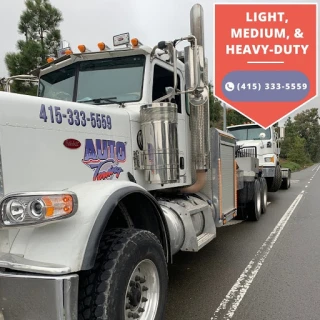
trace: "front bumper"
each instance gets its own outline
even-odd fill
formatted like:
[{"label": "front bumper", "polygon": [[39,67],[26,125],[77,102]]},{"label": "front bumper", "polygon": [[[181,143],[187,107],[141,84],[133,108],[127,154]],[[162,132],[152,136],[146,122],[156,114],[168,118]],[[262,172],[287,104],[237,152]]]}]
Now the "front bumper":
[{"label": "front bumper", "polygon": [[0,320],[78,320],[78,275],[71,275],[49,276],[36,274],[5,271],[0,269]]},{"label": "front bumper", "polygon": [[270,167],[272,166],[268,167],[264,167],[262,168],[263,176],[267,178],[268,177],[274,177],[275,175],[275,166]]}]

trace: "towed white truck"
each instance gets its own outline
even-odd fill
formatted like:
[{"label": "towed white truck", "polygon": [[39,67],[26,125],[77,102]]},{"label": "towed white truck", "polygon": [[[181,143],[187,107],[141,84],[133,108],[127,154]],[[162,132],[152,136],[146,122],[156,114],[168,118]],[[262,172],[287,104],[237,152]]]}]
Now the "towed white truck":
[{"label": "towed white truck", "polygon": [[[191,35],[172,41],[162,41],[152,48],[143,45],[135,38],[130,40],[129,34],[114,36],[114,49],[100,43],[98,52],[89,52],[83,44],[79,46],[79,53],[69,52],[32,72],[38,79],[38,97],[26,96],[8,92],[0,92],[0,208],[0,318],[7,320],[61,320],[92,319],[125,320],[129,319],[160,320],[164,317],[168,278],[167,266],[178,251],[197,252],[216,237],[216,229],[236,217],[258,220],[267,208],[267,189],[257,157],[239,153],[234,136],[209,126],[209,98],[207,64],[204,54],[203,13],[201,5],[194,5],[191,11]],[[188,43],[183,52],[177,53],[176,44],[183,41]]]},{"label": "towed white truck", "polygon": [[279,141],[281,138],[273,126],[265,129],[254,123],[246,123],[248,124],[236,125],[227,127],[227,131],[235,137],[237,141],[237,144],[243,153],[250,152],[259,159],[259,165],[267,182],[269,192],[277,192],[280,188],[285,189],[289,189],[291,184],[291,170],[287,168],[282,168],[280,164],[280,152]]}]

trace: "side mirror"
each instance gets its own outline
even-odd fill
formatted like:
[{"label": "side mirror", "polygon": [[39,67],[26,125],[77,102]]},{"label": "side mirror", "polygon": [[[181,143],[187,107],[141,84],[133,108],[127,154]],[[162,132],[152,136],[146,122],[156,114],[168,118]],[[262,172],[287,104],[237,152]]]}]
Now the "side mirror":
[{"label": "side mirror", "polygon": [[262,132],[262,134],[261,132],[259,136],[261,140],[265,138],[266,134],[265,136],[265,133]]},{"label": "side mirror", "polygon": [[187,91],[196,89],[200,81],[200,77],[197,69],[198,63],[197,55],[193,52],[197,50],[192,49],[190,46],[188,46],[184,48],[184,53],[185,73],[185,77],[186,89]]}]

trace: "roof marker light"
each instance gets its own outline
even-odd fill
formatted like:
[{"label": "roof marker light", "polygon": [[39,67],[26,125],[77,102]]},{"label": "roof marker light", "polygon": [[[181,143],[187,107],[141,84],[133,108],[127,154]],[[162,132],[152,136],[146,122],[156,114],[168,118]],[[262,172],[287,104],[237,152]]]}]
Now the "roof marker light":
[{"label": "roof marker light", "polygon": [[98,44],[98,48],[102,51],[106,49],[106,46],[104,42],[99,42]]},{"label": "roof marker light", "polygon": [[139,45],[139,40],[137,38],[133,38],[132,40],[131,38],[131,43],[133,47],[138,47]]},{"label": "roof marker light", "polygon": [[87,52],[86,51],[86,46],[84,45],[79,45],[78,48],[81,53]]},{"label": "roof marker light", "polygon": [[54,61],[54,58],[52,57],[48,57],[47,59],[47,63],[50,63]]}]

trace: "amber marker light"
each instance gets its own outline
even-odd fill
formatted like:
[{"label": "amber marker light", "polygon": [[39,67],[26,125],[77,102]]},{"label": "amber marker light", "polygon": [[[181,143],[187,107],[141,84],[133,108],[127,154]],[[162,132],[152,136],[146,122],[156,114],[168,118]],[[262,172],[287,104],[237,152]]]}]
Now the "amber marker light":
[{"label": "amber marker light", "polygon": [[98,47],[101,51],[105,50],[106,46],[104,42],[100,42],[98,43]]},{"label": "amber marker light", "polygon": [[78,48],[81,53],[84,53],[86,50],[86,46],[84,45],[79,45]]},{"label": "amber marker light", "polygon": [[137,38],[133,38],[132,40],[131,38],[131,43],[133,47],[138,47],[139,43],[139,40]]}]

